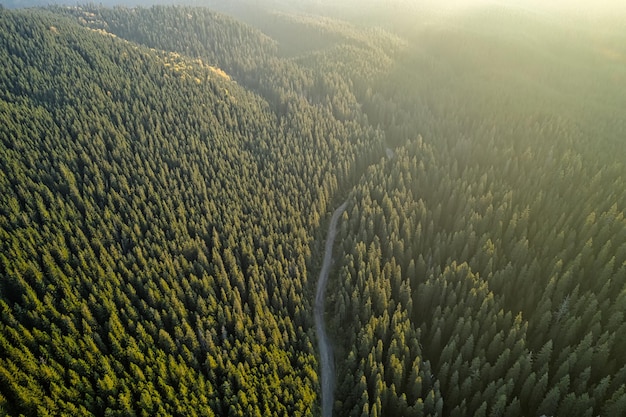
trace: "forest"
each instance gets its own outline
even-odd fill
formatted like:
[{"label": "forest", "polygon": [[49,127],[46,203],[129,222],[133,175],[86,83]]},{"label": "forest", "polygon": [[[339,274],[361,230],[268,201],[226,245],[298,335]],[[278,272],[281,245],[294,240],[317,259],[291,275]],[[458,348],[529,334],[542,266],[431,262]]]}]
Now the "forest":
[{"label": "forest", "polygon": [[359,10],[323,2],[291,5],[215,1],[207,7],[176,5],[113,7],[93,4],[0,9],[0,288],[0,416],[321,416],[320,360],[314,316],[316,288],[332,213],[341,205],[323,314],[335,356],[333,416],[625,416],[626,408],[626,156],[626,36],[616,14],[564,18],[500,4],[452,11],[410,8],[400,17],[374,2]]}]

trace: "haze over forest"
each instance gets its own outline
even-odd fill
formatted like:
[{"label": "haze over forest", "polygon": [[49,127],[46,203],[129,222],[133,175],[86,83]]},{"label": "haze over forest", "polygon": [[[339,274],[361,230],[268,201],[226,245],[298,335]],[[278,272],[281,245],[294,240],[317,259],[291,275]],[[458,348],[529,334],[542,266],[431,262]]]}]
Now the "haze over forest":
[{"label": "haze over forest", "polygon": [[0,12],[0,416],[447,416],[543,416],[618,417],[626,415],[626,148],[626,8],[621,1],[358,1],[221,1],[163,4],[140,1],[125,6],[5,0]]}]

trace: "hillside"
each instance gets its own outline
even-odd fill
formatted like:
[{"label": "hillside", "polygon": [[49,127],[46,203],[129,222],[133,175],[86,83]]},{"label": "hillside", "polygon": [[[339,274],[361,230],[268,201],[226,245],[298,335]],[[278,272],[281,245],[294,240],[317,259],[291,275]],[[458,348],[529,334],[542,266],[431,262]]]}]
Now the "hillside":
[{"label": "hillside", "polygon": [[407,12],[404,16],[381,16],[380,26],[373,25],[376,8],[341,13],[347,20],[306,12],[306,4],[291,8],[233,8],[233,17],[196,7],[110,8],[92,5],[11,10],[0,8],[0,380],[0,415],[105,415],[320,416],[320,362],[314,318],[314,299],[331,213],[342,204],[326,293],[326,316],[336,370],[334,416],[622,416],[626,411],[626,219],[624,89],[618,88],[626,78],[624,35],[615,19],[592,24],[496,5],[451,13]]},{"label": "hillside", "polygon": [[[59,10],[1,11],[2,67],[0,78],[2,158],[2,254],[0,258],[2,319],[1,400],[8,414],[86,414],[207,415],[246,414],[309,415],[315,410],[318,379],[311,324],[308,269],[315,264],[313,236],[342,180],[380,144],[380,133],[354,121],[358,114],[347,115],[343,122],[333,116],[331,107],[309,104],[304,89],[325,78],[275,58],[273,43],[259,32],[207,10],[147,9],[141,19],[187,19],[190,13],[220,41],[185,56],[174,45],[144,45],[119,30],[79,25],[97,15],[84,9],[72,9],[72,20]],[[243,60],[252,60],[252,65],[283,65],[282,78],[263,83],[271,102],[241,85],[255,74]],[[118,19],[131,18],[131,12],[104,10]],[[184,43],[183,32],[162,39]],[[283,89],[290,82],[300,86]]]},{"label": "hillside", "polygon": [[399,144],[394,157],[370,168],[354,189],[337,240],[341,241],[330,317],[337,336],[341,403],[336,403],[336,415],[393,415],[620,416],[625,412],[626,364],[623,356],[626,270],[626,168],[624,164],[624,90],[614,88],[626,73],[616,62],[622,50],[618,45],[623,33],[615,25],[579,32],[548,18],[506,9],[488,8],[428,20],[411,28],[410,47],[397,61],[393,71],[380,78],[362,98],[369,120],[384,127],[387,142]]}]

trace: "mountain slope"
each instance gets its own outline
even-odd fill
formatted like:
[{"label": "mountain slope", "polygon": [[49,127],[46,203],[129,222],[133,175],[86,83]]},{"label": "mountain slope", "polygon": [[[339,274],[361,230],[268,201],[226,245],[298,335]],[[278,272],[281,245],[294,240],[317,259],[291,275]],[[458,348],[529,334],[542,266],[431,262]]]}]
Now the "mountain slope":
[{"label": "mountain slope", "polygon": [[[338,122],[328,110],[290,98],[281,109],[231,80],[232,67],[224,63],[232,48],[201,60],[171,51],[150,49],[99,28],[86,28],[65,17],[44,10],[2,11],[0,56],[5,64],[0,75],[2,198],[0,303],[2,307],[0,399],[9,414],[74,413],[84,414],[211,415],[243,414],[310,415],[316,407],[317,366],[312,343],[308,274],[312,237],[342,176],[351,171],[356,157],[377,141],[375,132],[355,122]],[[225,47],[240,48],[240,25],[227,18],[219,29]],[[263,45],[254,43],[254,60],[268,53]],[[160,14],[178,16],[180,9],[159,10]],[[224,18],[210,14],[211,23]]]},{"label": "mountain slope", "polygon": [[246,14],[247,24],[198,7],[107,8],[91,5],[0,12],[0,136],[0,415],[319,415],[319,378],[312,304],[330,212],[344,200],[347,208],[339,220],[328,282],[326,317],[337,370],[334,410],[337,415],[521,416],[525,415],[622,416],[626,409],[625,325],[626,249],[623,90],[615,87],[626,75],[621,63],[623,31],[611,26],[581,31],[524,10],[489,6],[458,13],[404,16],[403,39],[386,31],[313,15],[266,11]]}]

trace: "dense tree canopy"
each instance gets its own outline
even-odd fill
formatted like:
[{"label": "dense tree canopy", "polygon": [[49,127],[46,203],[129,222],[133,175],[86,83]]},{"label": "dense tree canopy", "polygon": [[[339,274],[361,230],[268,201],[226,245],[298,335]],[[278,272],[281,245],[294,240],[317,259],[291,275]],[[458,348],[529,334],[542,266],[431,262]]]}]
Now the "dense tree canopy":
[{"label": "dense tree canopy", "polygon": [[524,14],[475,12],[447,21],[434,20],[394,33],[306,13],[239,12],[244,22],[201,7],[108,8],[91,5],[24,10],[0,9],[0,308],[0,415],[110,415],[303,416],[319,414],[319,377],[311,303],[330,211],[345,199],[349,204],[340,221],[326,312],[334,342],[337,373],[335,414],[350,416],[524,416],[528,415],[621,416],[626,412],[626,245],[623,92],[614,82],[626,79],[619,35],[582,32],[572,40],[570,31]]},{"label": "dense tree canopy", "polygon": [[[625,412],[624,299],[626,284],[626,208],[623,119],[618,111],[625,98],[622,91],[610,91],[611,80],[625,75],[608,60],[598,58],[597,41],[581,38],[569,43],[561,32],[532,21],[497,15],[498,24],[477,12],[459,26],[438,31],[415,29],[420,45],[402,55],[392,76],[383,77],[361,96],[368,117],[384,127],[388,142],[399,144],[393,157],[371,167],[352,193],[339,239],[344,245],[339,249],[331,318],[343,358],[336,414],[419,415],[519,415],[618,416]],[[516,30],[534,22],[536,39],[530,41]],[[608,37],[601,41],[609,45],[616,39]],[[490,32],[479,26],[489,24]]]},{"label": "dense tree canopy", "polygon": [[[341,120],[333,116],[333,107],[309,101],[305,89],[327,79],[276,57],[271,41],[251,28],[205,10],[161,8],[143,10],[139,17],[127,10],[101,10],[110,24],[84,8],[47,11],[2,11],[0,89],[2,201],[1,308],[1,400],[7,413],[28,415],[48,413],[178,415],[311,415],[316,407],[317,365],[312,344],[308,273],[314,234],[339,186],[339,178],[349,178],[356,163],[381,146],[381,134],[359,121],[358,108]],[[158,19],[186,19],[194,12],[197,28],[173,23],[180,31],[152,41],[160,48],[151,50],[138,39],[134,42],[108,31],[117,21],[139,30],[153,28]],[[208,28],[214,42],[186,55],[179,53],[199,27]],[[263,97],[240,86],[256,74],[269,78],[275,65],[281,78],[264,80]],[[90,19],[101,25],[85,27],[75,23]],[[340,92],[324,97],[330,103],[341,98]]]}]

